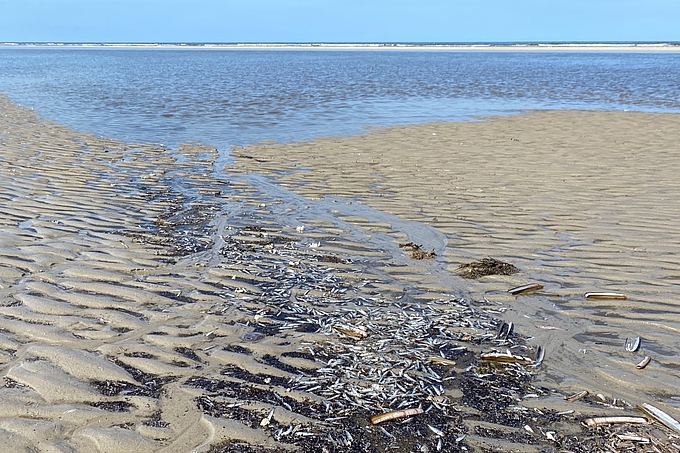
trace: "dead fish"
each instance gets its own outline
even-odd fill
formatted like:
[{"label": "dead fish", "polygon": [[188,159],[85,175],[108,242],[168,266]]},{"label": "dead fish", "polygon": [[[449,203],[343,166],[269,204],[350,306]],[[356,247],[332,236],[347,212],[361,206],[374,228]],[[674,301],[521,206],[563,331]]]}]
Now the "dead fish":
[{"label": "dead fish", "polygon": [[445,435],[445,433],[441,430],[431,425],[427,424],[428,429],[434,434],[439,437],[444,437]]},{"label": "dead fish", "polygon": [[391,439],[395,439],[397,438],[382,427],[380,427],[381,431],[386,435],[389,437],[393,438]]},{"label": "dead fish", "polygon": [[538,346],[537,348],[536,357],[533,363],[532,362],[532,366],[537,367],[541,365],[545,357],[545,350],[542,346]]},{"label": "dead fish", "polygon": [[534,360],[530,358],[518,355],[514,355],[509,351],[505,353],[496,352],[486,353],[482,353],[480,356],[482,360],[486,361],[490,361],[508,363],[517,363],[529,365],[534,363]]},{"label": "dead fish", "polygon": [[588,292],[583,296],[587,299],[612,299],[623,300],[628,299],[626,295],[621,293],[605,292]]},{"label": "dead fish", "polygon": [[580,392],[578,392],[571,395],[564,397],[565,401],[571,402],[576,401],[588,395],[590,393],[586,390]]},{"label": "dead fish", "polygon": [[370,417],[371,423],[375,425],[386,421],[418,415],[423,413],[423,409],[419,408],[410,408],[412,409],[399,410],[387,412]]},{"label": "dead fish", "polygon": [[640,348],[641,340],[641,339],[642,338],[638,337],[634,339],[629,339],[627,338],[625,342],[625,350],[631,352],[635,352]]},{"label": "dead fish", "polygon": [[636,368],[640,370],[644,369],[650,362],[651,360],[652,359],[648,356],[646,356],[643,360],[636,365]]},{"label": "dead fish", "polygon": [[261,420],[260,425],[260,426],[264,427],[268,425],[269,425],[274,414],[275,408],[276,407],[272,407],[269,412],[267,416]]},{"label": "dead fish", "polygon": [[536,325],[536,327],[541,329],[548,330],[565,330],[565,329],[549,325]]},{"label": "dead fish", "polygon": [[584,425],[593,427],[595,426],[617,424],[648,424],[649,420],[645,417],[627,416],[614,416],[610,417],[597,417],[585,419],[583,422]]},{"label": "dead fish", "polygon": [[496,338],[496,339],[505,340],[512,334],[514,328],[514,324],[511,322],[509,323],[503,322],[500,327],[497,333]]},{"label": "dead fish", "polygon": [[507,291],[512,295],[519,295],[537,291],[543,289],[543,285],[536,283],[533,283],[521,286],[510,289]]},{"label": "dead fish", "polygon": [[256,342],[260,340],[266,336],[263,333],[254,331],[252,332],[248,332],[243,334],[241,338],[245,341],[252,342]]}]

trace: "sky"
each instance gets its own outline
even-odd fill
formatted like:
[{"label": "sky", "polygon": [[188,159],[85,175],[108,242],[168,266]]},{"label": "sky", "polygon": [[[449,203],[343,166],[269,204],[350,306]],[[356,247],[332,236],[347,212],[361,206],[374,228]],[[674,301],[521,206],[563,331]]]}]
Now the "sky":
[{"label": "sky", "polygon": [[680,41],[680,0],[0,0],[0,42],[330,42],[543,42],[566,41],[606,42],[613,41]]}]

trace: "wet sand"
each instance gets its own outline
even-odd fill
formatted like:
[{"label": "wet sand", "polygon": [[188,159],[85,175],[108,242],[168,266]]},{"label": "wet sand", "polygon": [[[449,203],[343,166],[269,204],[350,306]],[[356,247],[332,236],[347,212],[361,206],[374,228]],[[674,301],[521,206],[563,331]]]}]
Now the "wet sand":
[{"label": "wet sand", "polygon": [[[680,348],[680,304],[677,299],[680,282],[680,206],[675,201],[680,195],[679,163],[680,115],[625,112],[556,111],[487,119],[479,122],[444,123],[389,128],[346,139],[330,138],[296,144],[249,147],[236,151],[236,167],[273,174],[280,183],[308,197],[336,196],[356,200],[375,209],[435,228],[445,235],[444,243],[411,236],[427,250],[434,248],[439,257],[411,285],[427,289],[439,283],[469,290],[475,299],[486,299],[507,309],[504,317],[522,325],[526,333],[547,346],[549,359],[543,376],[546,380],[576,388],[585,384],[604,392],[620,391],[625,398],[667,398],[679,395],[677,353]],[[473,282],[452,277],[459,265],[491,256],[518,266],[523,272],[509,277],[487,277]],[[531,282],[539,282],[551,296],[511,297],[506,289]],[[609,291],[626,293],[628,300],[584,300],[584,292]],[[625,338],[643,337],[641,352],[631,355],[624,351]],[[642,373],[630,366],[646,354],[652,356],[652,365]],[[394,233],[395,240],[406,242],[404,234]],[[367,219],[356,219],[359,224],[371,226]],[[547,324],[564,330],[540,329]]]},{"label": "wet sand", "polygon": [[[678,419],[677,338],[679,305],[672,299],[678,284],[676,179],[674,175],[680,116],[633,113],[548,112],[469,123],[433,124],[375,130],[363,136],[234,149],[234,162],[221,171],[214,148],[193,144],[171,151],[154,144],[124,144],[36,119],[34,113],[0,98],[0,175],[2,203],[0,253],[0,369],[5,382],[0,394],[0,442],[12,451],[144,452],[149,451],[413,451],[422,447],[438,451],[543,451],[547,448],[593,451],[603,437],[578,425],[585,416],[631,414],[633,405],[650,401]],[[469,281],[456,276],[457,265],[490,256],[519,266],[520,274]],[[546,349],[545,361],[534,369],[517,364],[499,368],[479,361],[481,352],[513,350],[513,354],[534,357],[539,345]],[[371,426],[368,417],[386,411],[417,407],[426,411],[409,422]],[[399,244],[411,241],[437,253],[433,260],[413,261]],[[508,296],[508,288],[533,281],[543,283],[547,295]],[[624,291],[627,301],[583,300],[584,291]],[[603,395],[566,403],[562,396],[581,389]],[[515,334],[498,338],[499,318],[516,323]],[[642,336],[641,351],[625,352],[625,337]],[[670,432],[655,424],[643,431],[664,440]],[[646,354],[653,360],[643,371],[634,366]]]}]

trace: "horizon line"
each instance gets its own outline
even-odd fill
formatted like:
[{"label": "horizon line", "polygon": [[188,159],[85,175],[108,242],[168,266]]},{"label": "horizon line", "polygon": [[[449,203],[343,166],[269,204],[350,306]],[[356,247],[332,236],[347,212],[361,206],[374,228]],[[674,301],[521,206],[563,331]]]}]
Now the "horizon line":
[{"label": "horizon line", "polygon": [[308,46],[321,45],[336,46],[341,45],[364,46],[459,46],[482,45],[524,45],[528,46],[535,45],[609,45],[613,46],[620,45],[680,45],[680,41],[659,40],[655,41],[589,41],[567,40],[563,41],[549,40],[547,41],[386,41],[382,42],[356,41],[264,41],[144,41],[8,41],[0,42],[0,45],[185,45],[190,46],[213,45],[273,45]]},{"label": "horizon line", "polygon": [[674,41],[602,42],[587,42],[565,41],[563,42],[485,42],[451,43],[436,42],[428,43],[409,42],[373,43],[328,43],[318,42],[301,43],[283,42],[279,43],[273,42],[260,43],[254,42],[235,43],[167,42],[130,43],[113,42],[0,42],[0,48],[9,49],[40,49],[120,49],[137,50],[148,49],[183,50],[244,51],[248,50],[257,51],[349,51],[364,52],[368,51],[391,52],[397,51],[412,52],[420,51],[493,52],[680,52],[680,42]]}]

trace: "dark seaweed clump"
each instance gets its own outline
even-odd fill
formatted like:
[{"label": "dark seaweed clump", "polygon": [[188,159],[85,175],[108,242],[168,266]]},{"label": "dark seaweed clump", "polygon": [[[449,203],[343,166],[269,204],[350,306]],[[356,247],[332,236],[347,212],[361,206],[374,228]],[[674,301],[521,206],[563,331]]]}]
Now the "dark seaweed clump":
[{"label": "dark seaweed clump", "polygon": [[421,245],[416,244],[412,242],[406,243],[400,243],[399,247],[411,252],[410,258],[414,260],[433,259],[436,255],[434,249],[428,252],[423,250]]},{"label": "dark seaweed clump", "polygon": [[493,258],[485,258],[480,261],[464,264],[458,267],[457,272],[461,277],[475,279],[490,275],[511,275],[520,272],[518,268],[511,264],[500,261]]}]

